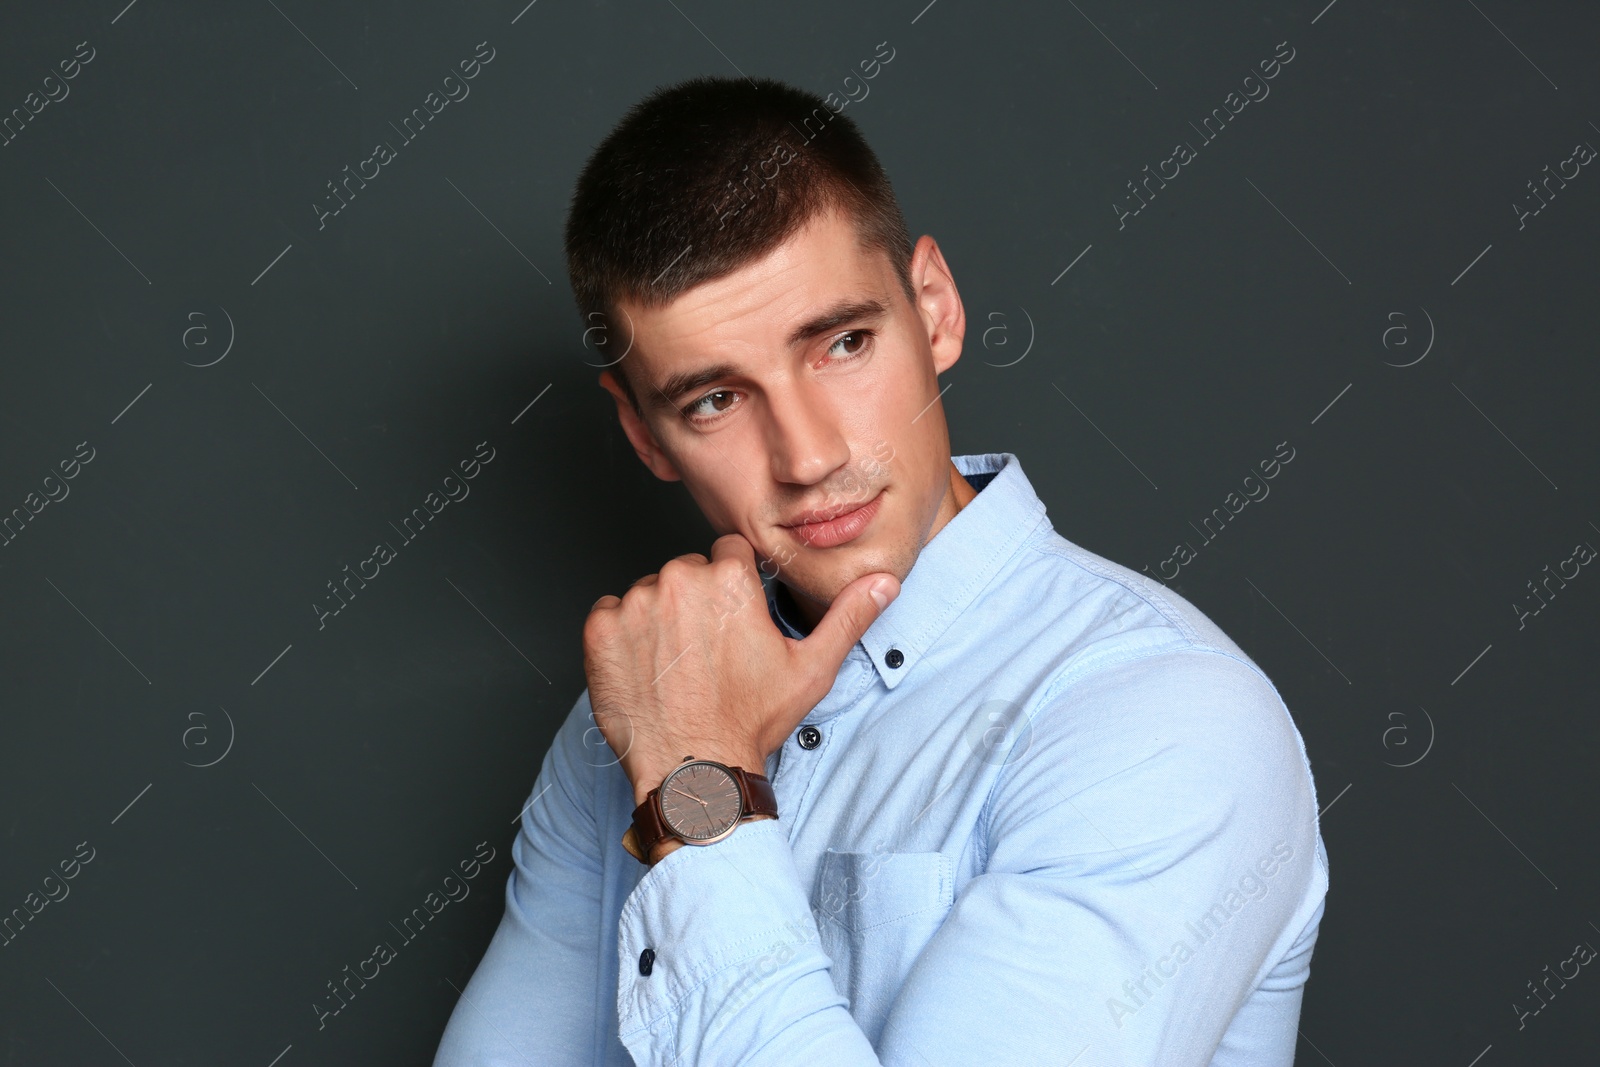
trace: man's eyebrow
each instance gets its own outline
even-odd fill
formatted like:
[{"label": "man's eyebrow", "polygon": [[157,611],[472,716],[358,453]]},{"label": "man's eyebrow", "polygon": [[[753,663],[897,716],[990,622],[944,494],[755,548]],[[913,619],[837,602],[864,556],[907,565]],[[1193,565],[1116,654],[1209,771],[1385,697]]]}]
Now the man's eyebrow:
[{"label": "man's eyebrow", "polygon": [[650,407],[673,407],[680,396],[720,379],[735,376],[740,370],[733,363],[723,362],[696,370],[675,373],[653,391],[649,399]]},{"label": "man's eyebrow", "polygon": [[812,339],[832,331],[849,322],[871,318],[881,318],[887,311],[885,304],[877,299],[857,300],[846,299],[839,302],[795,328],[788,337],[787,344],[792,348]]}]

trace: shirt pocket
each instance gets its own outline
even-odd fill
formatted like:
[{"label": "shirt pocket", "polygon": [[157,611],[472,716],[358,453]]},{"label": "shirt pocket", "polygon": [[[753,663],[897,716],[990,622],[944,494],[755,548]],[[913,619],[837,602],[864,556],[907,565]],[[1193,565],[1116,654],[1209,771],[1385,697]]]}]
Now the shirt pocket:
[{"label": "shirt pocket", "polygon": [[820,920],[832,921],[851,934],[860,935],[930,911],[947,911],[953,902],[953,864],[942,852],[855,852],[828,850],[822,854],[813,906]]},{"label": "shirt pocket", "polygon": [[851,1015],[874,1045],[895,997],[921,952],[946,918],[954,902],[953,860],[942,852],[850,852],[830,850],[822,854],[812,903],[823,948],[832,962],[831,972],[837,992],[849,999]]}]

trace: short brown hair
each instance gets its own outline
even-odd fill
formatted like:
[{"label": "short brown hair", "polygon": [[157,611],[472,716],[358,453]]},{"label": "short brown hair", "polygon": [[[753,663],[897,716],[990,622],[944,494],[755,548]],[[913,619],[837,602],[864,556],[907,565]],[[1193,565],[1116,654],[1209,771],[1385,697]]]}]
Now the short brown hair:
[{"label": "short brown hair", "polygon": [[[576,184],[566,224],[564,244],[570,280],[581,317],[592,327],[594,312],[610,324],[621,298],[650,308],[664,305],[698,284],[729,274],[774,249],[818,213],[841,207],[854,220],[860,247],[886,253],[910,302],[916,301],[908,272],[913,245],[889,179],[854,121],[816,95],[775,80],[703,76],[656,90],[633,106],[592,153]],[[618,364],[615,375],[636,412],[643,414],[631,383]]]}]

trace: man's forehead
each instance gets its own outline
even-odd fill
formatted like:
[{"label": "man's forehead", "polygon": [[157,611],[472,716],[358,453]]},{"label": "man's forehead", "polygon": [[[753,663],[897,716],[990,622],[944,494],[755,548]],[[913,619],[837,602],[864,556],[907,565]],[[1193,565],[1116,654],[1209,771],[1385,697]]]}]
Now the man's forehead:
[{"label": "man's forehead", "polygon": [[770,252],[730,272],[699,283],[663,304],[645,304],[624,298],[617,303],[628,319],[642,325],[644,334],[671,334],[703,330],[724,322],[749,319],[777,330],[823,307],[831,306],[844,299],[887,301],[889,262],[879,250],[861,247],[852,230],[842,234],[811,229],[794,236]]}]

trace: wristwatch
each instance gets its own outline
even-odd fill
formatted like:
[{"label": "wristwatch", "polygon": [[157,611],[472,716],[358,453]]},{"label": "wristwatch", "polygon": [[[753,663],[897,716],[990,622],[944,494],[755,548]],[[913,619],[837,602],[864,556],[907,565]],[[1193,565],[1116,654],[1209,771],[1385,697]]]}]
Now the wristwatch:
[{"label": "wristwatch", "polygon": [[675,839],[691,845],[707,845],[726,838],[743,821],[758,815],[778,817],[776,797],[769,780],[763,775],[709,760],[695,760],[691,755],[665,777],[661,785],[651,790],[634,812],[632,824],[624,834],[621,842],[630,854],[647,865],[653,848],[664,839]]}]

